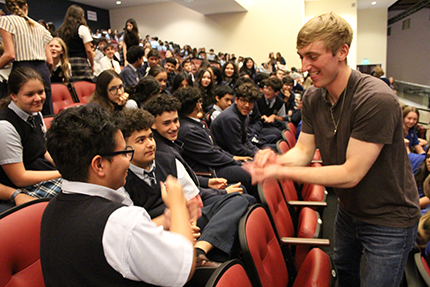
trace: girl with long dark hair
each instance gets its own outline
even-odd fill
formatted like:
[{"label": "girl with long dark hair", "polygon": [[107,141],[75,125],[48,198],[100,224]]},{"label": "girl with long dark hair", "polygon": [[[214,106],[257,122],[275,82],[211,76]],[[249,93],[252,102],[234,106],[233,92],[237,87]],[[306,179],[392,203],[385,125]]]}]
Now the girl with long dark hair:
[{"label": "girl with long dark hair", "polygon": [[124,61],[124,65],[125,67],[128,63],[126,59],[127,51],[130,47],[137,45],[139,45],[140,38],[139,35],[138,27],[136,21],[131,18],[126,21],[126,22],[124,30],[123,43],[122,47],[123,51]]},{"label": "girl with long dark hair", "polygon": [[67,11],[63,22],[58,31],[59,35],[64,41],[68,49],[68,56],[72,71],[71,70],[72,75],[70,79],[71,82],[83,80],[94,81],[95,77],[93,73],[94,71],[94,57],[92,47],[92,37],[86,22],[84,11],[79,5],[71,5]]}]

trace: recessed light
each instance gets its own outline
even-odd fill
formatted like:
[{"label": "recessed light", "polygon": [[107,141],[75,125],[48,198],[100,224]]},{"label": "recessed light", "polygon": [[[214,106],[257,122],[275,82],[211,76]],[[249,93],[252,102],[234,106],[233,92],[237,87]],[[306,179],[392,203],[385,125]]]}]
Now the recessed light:
[{"label": "recessed light", "polygon": [[122,4],[122,2],[120,1],[116,1],[117,6],[118,5]]},{"label": "recessed light", "polygon": [[378,2],[375,1],[371,2],[371,5],[376,5],[376,3]]}]

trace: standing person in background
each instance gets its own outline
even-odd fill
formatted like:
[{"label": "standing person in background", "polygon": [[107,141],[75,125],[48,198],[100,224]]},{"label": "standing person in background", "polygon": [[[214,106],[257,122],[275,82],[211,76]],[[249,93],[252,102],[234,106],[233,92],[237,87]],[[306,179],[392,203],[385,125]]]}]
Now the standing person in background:
[{"label": "standing person in background", "polygon": [[[135,20],[130,18],[126,22],[126,24],[124,30],[123,42],[122,49],[124,57],[127,55],[127,50],[131,48],[130,47],[139,45],[139,33],[136,21]],[[125,58],[124,65],[125,67],[128,63],[128,62],[126,58]]]},{"label": "standing person in background", "polygon": [[50,69],[53,63],[51,54],[49,48],[49,43],[52,37],[48,30],[43,26],[28,17],[28,5],[25,0],[7,0],[5,2],[7,10],[13,14],[6,16],[0,18],[0,32],[3,42],[4,48],[4,52],[0,59],[0,68],[6,66],[9,62],[13,61],[12,71],[19,67],[31,67],[41,74],[45,83],[45,87],[46,99],[42,111],[42,115],[49,115],[53,114],[50,73]]},{"label": "standing person in background", "polygon": [[65,16],[64,21],[58,30],[59,36],[63,39],[67,46],[68,50],[69,61],[71,65],[72,71],[71,82],[85,80],[93,82],[95,80],[94,73],[94,57],[92,47],[92,37],[86,22],[84,11],[80,6],[75,5],[71,5],[68,9]]},{"label": "standing person in background", "polygon": [[286,61],[285,60],[282,56],[280,52],[277,52],[276,55],[276,62],[284,66],[286,65]]},{"label": "standing person in background", "polygon": [[[329,13],[313,17],[302,27],[297,36],[297,51],[301,59],[302,71],[310,73],[314,86],[307,90],[304,96],[302,114],[303,126],[296,146],[281,157],[266,149],[255,156],[255,161],[246,166],[253,178],[253,182],[260,182],[268,178],[284,179],[333,187],[338,197],[339,204],[335,224],[335,233],[334,260],[338,273],[338,286],[399,286],[409,254],[415,242],[420,211],[418,204],[418,192],[413,177],[411,165],[405,150],[401,109],[397,97],[388,86],[378,79],[351,69],[347,64],[347,58],[352,40],[353,30],[346,20],[333,13]],[[324,166],[320,168],[308,167],[313,158],[317,146],[321,152]],[[365,266],[360,266],[364,255]]]}]

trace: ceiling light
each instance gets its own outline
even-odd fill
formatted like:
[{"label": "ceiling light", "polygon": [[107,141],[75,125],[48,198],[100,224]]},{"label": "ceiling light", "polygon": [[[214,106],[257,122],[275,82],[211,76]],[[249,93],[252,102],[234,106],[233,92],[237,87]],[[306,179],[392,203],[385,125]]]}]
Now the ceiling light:
[{"label": "ceiling light", "polygon": [[119,5],[123,2],[120,1],[116,1],[116,4]]},{"label": "ceiling light", "polygon": [[376,3],[378,2],[375,1],[371,2],[371,5],[376,5]]}]

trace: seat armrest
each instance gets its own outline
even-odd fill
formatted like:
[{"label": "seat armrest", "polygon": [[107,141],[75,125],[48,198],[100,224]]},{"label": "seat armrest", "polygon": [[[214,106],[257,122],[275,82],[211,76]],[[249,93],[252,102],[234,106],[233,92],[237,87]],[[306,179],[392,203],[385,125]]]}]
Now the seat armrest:
[{"label": "seat armrest", "polygon": [[291,245],[300,245],[319,246],[330,246],[331,244],[329,239],[309,238],[305,238],[287,237],[283,237],[281,238],[281,242],[282,244]]},{"label": "seat armrest", "polygon": [[327,207],[327,202],[311,201],[287,201],[288,205],[295,207]]},{"label": "seat armrest", "polygon": [[213,173],[211,172],[201,172],[195,171],[194,173],[199,176],[208,177],[213,177]]}]

